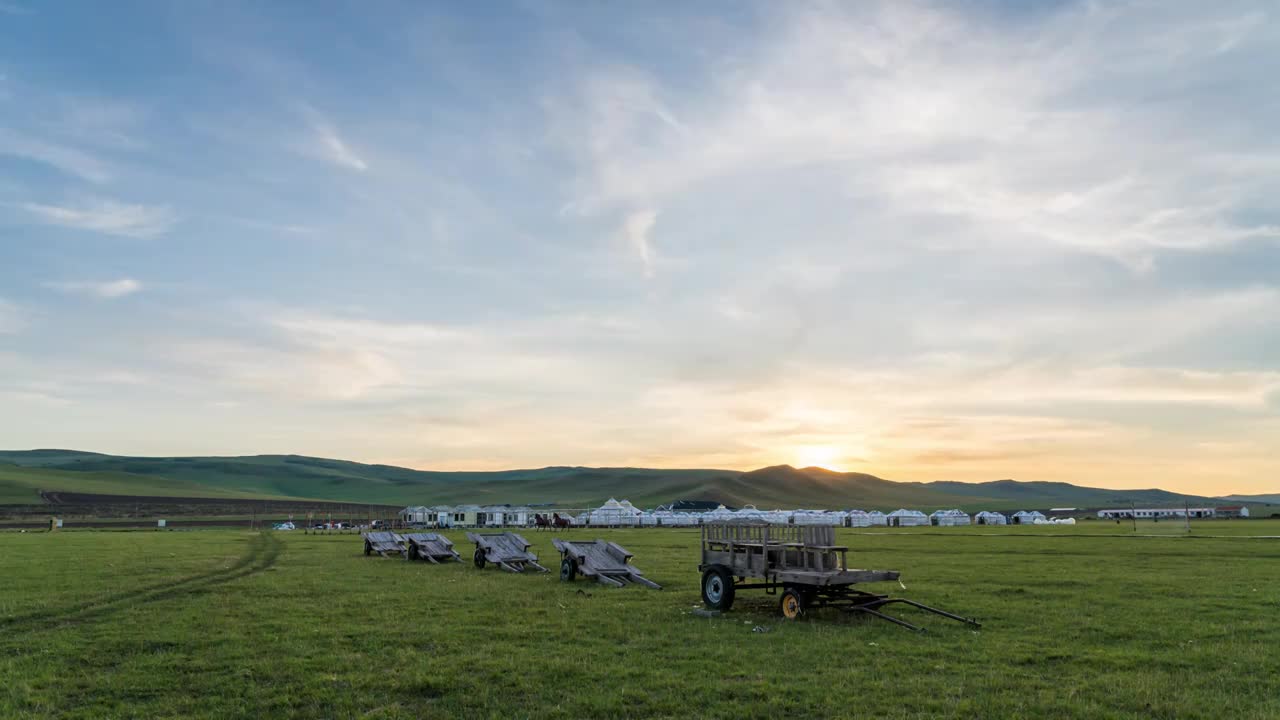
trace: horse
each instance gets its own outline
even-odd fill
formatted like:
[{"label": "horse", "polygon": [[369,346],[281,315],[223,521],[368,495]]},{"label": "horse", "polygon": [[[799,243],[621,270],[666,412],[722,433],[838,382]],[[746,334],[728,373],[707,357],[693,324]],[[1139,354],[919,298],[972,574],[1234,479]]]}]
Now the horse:
[{"label": "horse", "polygon": [[572,527],[572,520],[569,518],[560,517],[558,513],[553,513],[553,524],[555,529],[566,529]]},{"label": "horse", "polygon": [[541,514],[535,514],[535,526],[537,530],[545,530],[551,528],[551,521],[545,516]]}]

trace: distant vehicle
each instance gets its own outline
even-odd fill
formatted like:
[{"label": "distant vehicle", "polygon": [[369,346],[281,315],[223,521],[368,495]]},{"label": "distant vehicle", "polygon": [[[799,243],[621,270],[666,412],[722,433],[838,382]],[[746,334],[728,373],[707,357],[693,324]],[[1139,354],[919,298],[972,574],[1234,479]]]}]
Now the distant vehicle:
[{"label": "distant vehicle", "polygon": [[273,526],[273,530],[284,531],[289,531],[297,529],[293,522],[283,522],[281,523],[277,523]]}]

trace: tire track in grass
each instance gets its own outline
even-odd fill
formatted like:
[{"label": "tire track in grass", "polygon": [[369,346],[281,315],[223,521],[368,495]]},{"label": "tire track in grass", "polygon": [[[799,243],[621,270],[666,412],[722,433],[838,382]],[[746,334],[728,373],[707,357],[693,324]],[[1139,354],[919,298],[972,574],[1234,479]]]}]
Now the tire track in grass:
[{"label": "tire track in grass", "polygon": [[283,546],[281,541],[269,533],[260,533],[251,542],[248,551],[231,566],[172,582],[107,596],[68,607],[0,619],[0,630],[9,631],[46,629],[67,622],[81,622],[98,619],[127,608],[160,601],[183,595],[201,593],[227,583],[262,572],[275,565]]}]

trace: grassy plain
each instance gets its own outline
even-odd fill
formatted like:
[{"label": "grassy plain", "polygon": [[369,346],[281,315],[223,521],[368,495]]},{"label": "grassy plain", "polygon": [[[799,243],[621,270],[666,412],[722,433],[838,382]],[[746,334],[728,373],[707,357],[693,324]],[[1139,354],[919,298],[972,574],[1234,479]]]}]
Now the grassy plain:
[{"label": "grassy plain", "polygon": [[[1151,526],[1155,537],[1132,537],[1132,528],[1099,522],[1070,528],[934,528],[843,532],[860,566],[901,569],[907,590],[883,588],[984,621],[978,633],[940,618],[916,616],[931,632],[919,635],[885,623],[821,612],[793,624],[779,619],[773,597],[742,592],[733,611],[715,620],[698,617],[697,532],[684,530],[576,531],[560,537],[606,535],[636,553],[636,563],[665,590],[560,583],[554,575],[517,576],[464,564],[437,566],[362,556],[359,536],[225,531],[0,533],[0,718],[256,717],[305,718],[533,717],[827,717],[1280,718],[1280,540],[1243,538],[1244,534],[1280,535],[1280,522],[1199,523],[1192,538]],[[527,532],[546,565],[556,566],[550,533]],[[461,532],[449,532],[467,558]]]}]

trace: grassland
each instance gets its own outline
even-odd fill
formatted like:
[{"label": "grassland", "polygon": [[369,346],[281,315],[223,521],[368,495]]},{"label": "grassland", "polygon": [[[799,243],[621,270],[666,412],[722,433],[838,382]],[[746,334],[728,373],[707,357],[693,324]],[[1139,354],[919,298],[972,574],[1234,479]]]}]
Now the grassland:
[{"label": "grassland", "polygon": [[[772,597],[742,594],[732,613],[710,620],[689,613],[698,603],[697,532],[673,530],[604,531],[637,554],[636,564],[666,588],[661,591],[561,583],[553,576],[516,576],[463,564],[436,566],[361,556],[359,537],[223,531],[0,533],[0,718],[254,717],[349,718],[488,717],[831,717],[1280,718],[1280,624],[1280,541],[1229,536],[1280,533],[1280,522],[1200,523],[1194,532],[1228,537],[1133,537],[1130,527],[916,529],[843,534],[863,566],[901,569],[908,596],[984,620],[981,632],[927,616],[928,634],[824,612],[792,624],[778,619]],[[530,533],[535,549],[551,560],[550,534]]]}]

